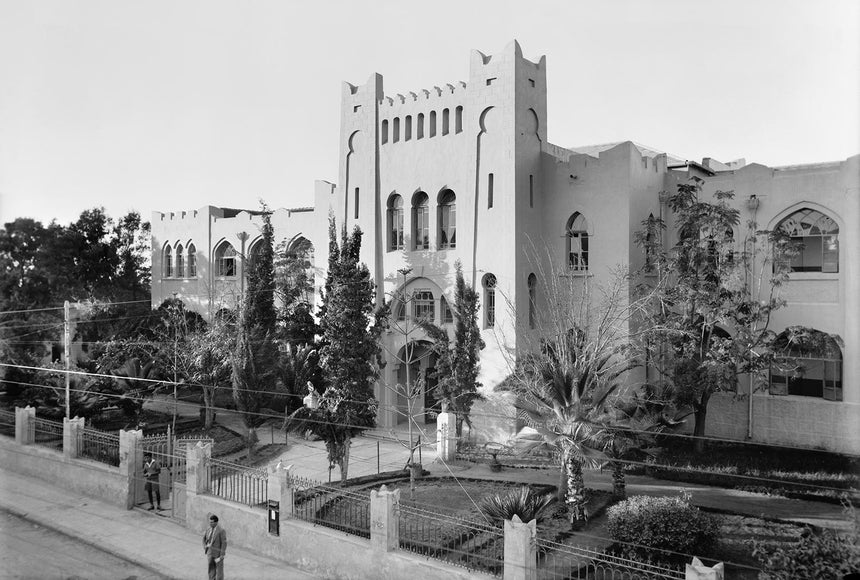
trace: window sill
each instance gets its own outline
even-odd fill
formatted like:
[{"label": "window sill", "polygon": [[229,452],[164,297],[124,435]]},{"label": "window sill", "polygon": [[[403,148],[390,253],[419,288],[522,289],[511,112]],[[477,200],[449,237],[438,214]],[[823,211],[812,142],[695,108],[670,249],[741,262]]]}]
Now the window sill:
[{"label": "window sill", "polygon": [[587,271],[569,271],[565,273],[559,274],[559,278],[577,278],[592,277],[595,275],[591,272],[586,270]]},{"label": "window sill", "polygon": [[808,272],[789,272],[788,283],[799,281],[834,281],[839,280],[839,273]]},{"label": "window sill", "polygon": [[[766,396],[799,402],[813,401],[814,402],[831,403],[840,404],[844,402],[841,400],[826,399],[823,397],[812,396],[794,395],[787,394],[783,395],[779,394],[774,394],[770,392],[761,393],[761,396]],[[753,396],[760,396],[757,394]]]}]

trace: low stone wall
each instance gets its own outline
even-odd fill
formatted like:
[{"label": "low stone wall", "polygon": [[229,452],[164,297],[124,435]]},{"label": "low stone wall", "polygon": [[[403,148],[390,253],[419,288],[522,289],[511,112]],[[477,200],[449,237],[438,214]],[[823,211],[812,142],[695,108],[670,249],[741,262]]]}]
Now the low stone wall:
[{"label": "low stone wall", "polygon": [[[860,456],[860,405],[807,397],[765,395],[756,393],[753,397],[753,441],[771,444],[821,449]],[[706,436],[746,441],[749,421],[749,400],[735,400],[731,394],[717,392],[709,403],[706,424]],[[689,417],[687,431],[692,432],[693,418]]]},{"label": "low stone wall", "polygon": [[[371,541],[281,515],[279,536],[268,534],[267,511],[231,503],[210,495],[187,493],[186,526],[200,534],[202,551],[202,537],[208,524],[209,513],[217,514],[227,533],[228,542],[286,562],[319,577],[335,579],[360,579],[399,580],[413,578],[425,580],[474,579],[491,579],[490,575],[454,567],[438,561],[399,551],[383,552],[371,548]],[[229,577],[229,551],[228,547],[227,572]]]},{"label": "low stone wall", "polygon": [[119,469],[98,462],[82,459],[65,458],[62,452],[34,445],[18,445],[14,440],[0,436],[0,465],[5,469],[24,475],[44,480],[68,489],[72,492],[97,498],[119,506],[126,507],[128,492],[128,481],[120,475]]}]

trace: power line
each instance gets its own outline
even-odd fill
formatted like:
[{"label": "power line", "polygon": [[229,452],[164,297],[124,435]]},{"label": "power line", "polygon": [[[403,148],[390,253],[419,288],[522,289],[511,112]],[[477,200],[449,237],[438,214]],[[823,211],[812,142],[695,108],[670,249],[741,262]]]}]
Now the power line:
[{"label": "power line", "polygon": [[[83,303],[91,307],[98,307],[119,305],[141,303],[151,303],[151,298],[146,300],[123,301],[115,302],[104,302],[98,301],[90,303],[91,302],[85,302]],[[0,311],[0,315],[12,314],[16,314],[60,310],[64,310],[64,306],[58,306],[56,307],[52,307],[16,310],[4,310]],[[75,305],[80,305],[80,302],[76,302]]]}]

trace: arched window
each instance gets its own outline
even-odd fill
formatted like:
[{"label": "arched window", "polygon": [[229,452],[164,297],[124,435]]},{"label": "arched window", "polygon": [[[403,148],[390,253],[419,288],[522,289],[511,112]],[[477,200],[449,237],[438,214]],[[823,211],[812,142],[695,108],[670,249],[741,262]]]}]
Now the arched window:
[{"label": "arched window", "polygon": [[816,397],[837,401],[842,401],[842,352],[835,340],[829,335],[817,330],[800,327],[790,327],[777,337],[773,345],[776,357],[770,371],[770,393],[776,395],[790,395]]},{"label": "arched window", "polygon": [[389,122],[387,119],[382,121],[381,128],[381,143],[385,145],[388,141]]},{"label": "arched window", "polygon": [[188,278],[197,278],[197,272],[196,248],[194,244],[190,243],[187,249],[187,258]]},{"label": "arched window", "polygon": [[447,135],[449,132],[449,109],[445,108],[442,113],[442,135]]},{"label": "arched window", "polygon": [[298,299],[305,303],[309,304],[313,302],[315,272],[314,267],[314,249],[312,243],[307,239],[300,236],[291,242],[285,254],[285,261],[277,266],[282,270],[278,273],[285,279],[288,287],[299,291]]},{"label": "arched window", "polygon": [[175,275],[180,278],[185,277],[184,259],[183,246],[179,243],[176,248],[175,257]]},{"label": "arched window", "polygon": [[439,205],[439,214],[438,218],[439,224],[439,249],[450,249],[456,247],[456,196],[454,192],[446,189],[440,194]]},{"label": "arched window", "polygon": [[165,246],[163,254],[163,274],[165,278],[173,277],[173,269],[172,248],[169,246]]},{"label": "arched window", "polygon": [[399,117],[393,119],[392,137],[392,141],[395,143],[399,142],[400,138],[400,121]]},{"label": "arched window", "polygon": [[405,116],[404,136],[404,140],[407,141],[411,140],[412,136],[412,116]]},{"label": "arched window", "polygon": [[566,251],[568,268],[573,271],[587,271],[589,255],[588,225],[586,220],[580,213],[574,213],[567,222],[566,231]]},{"label": "arched window", "polygon": [[528,306],[529,328],[536,328],[537,320],[536,303],[537,279],[534,273],[532,273],[527,277],[528,295],[529,302]]},{"label": "arched window", "polygon": [[403,201],[400,195],[395,194],[389,197],[388,204],[388,211],[389,251],[400,250],[404,249],[404,230]]},{"label": "arched window", "polygon": [[440,296],[440,304],[441,324],[450,324],[454,322],[454,316],[453,312],[444,296]]},{"label": "arched window", "polygon": [[429,119],[429,137],[431,138],[436,136],[436,127],[437,115],[435,111],[431,111]]},{"label": "arched window", "polygon": [[489,273],[484,275],[482,282],[484,293],[485,327],[486,328],[492,328],[495,324],[495,291],[497,282],[496,278],[493,274]]},{"label": "arched window", "polygon": [[429,249],[430,245],[429,234],[429,198],[427,194],[423,192],[417,192],[413,198],[412,218],[413,228],[414,249],[419,250],[424,250]]},{"label": "arched window", "polygon": [[237,253],[233,246],[228,242],[224,242],[216,248],[215,252],[216,272],[219,277],[229,277],[236,276],[236,259]]},{"label": "arched window", "polygon": [[794,272],[815,272],[834,273],[838,272],[839,255],[838,250],[838,240],[839,228],[833,219],[813,209],[804,208],[783,219],[777,227],[777,230],[789,236],[797,245],[797,254],[790,258],[790,270]]},{"label": "arched window", "polygon": [[458,106],[455,110],[455,133],[459,133],[462,132],[463,106]]},{"label": "arched window", "polygon": [[419,113],[417,117],[416,136],[417,139],[422,139],[424,136],[424,119],[425,117],[423,113]]},{"label": "arched window", "polygon": [[435,322],[435,306],[433,294],[429,289],[416,289],[413,294],[412,301],[414,319],[418,321]]}]

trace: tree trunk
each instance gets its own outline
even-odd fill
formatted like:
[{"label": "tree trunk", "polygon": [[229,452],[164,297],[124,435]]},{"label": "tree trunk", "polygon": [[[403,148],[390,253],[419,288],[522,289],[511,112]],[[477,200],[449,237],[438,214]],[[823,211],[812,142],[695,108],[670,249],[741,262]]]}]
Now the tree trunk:
[{"label": "tree trunk", "polygon": [[568,514],[570,522],[579,521],[587,518],[585,505],[586,501],[585,496],[585,488],[582,467],[582,462],[570,453],[566,461],[567,473],[567,495],[565,500],[568,510]]},{"label": "tree trunk", "polygon": [[213,402],[214,394],[208,389],[203,388],[204,419],[204,429],[208,431],[212,428],[214,411],[213,410]]},{"label": "tree trunk", "polygon": [[566,461],[563,457],[560,463],[559,476],[559,483],[557,489],[557,500],[562,503],[565,499],[567,494],[567,468]]},{"label": "tree trunk", "polygon": [[248,427],[247,441],[246,441],[248,449],[248,456],[249,458],[253,457],[255,444],[258,442],[258,438],[256,428],[252,427]]},{"label": "tree trunk", "polygon": [[343,444],[344,449],[342,459],[340,464],[341,472],[341,484],[344,485],[348,478],[349,457],[350,453],[351,442],[351,438],[347,437]]},{"label": "tree trunk", "polygon": [[694,451],[698,454],[704,453],[705,447],[705,439],[704,441],[705,432],[707,409],[708,402],[711,394],[706,391],[702,395],[701,401],[695,406],[694,413]]},{"label": "tree trunk", "polygon": [[626,484],[624,470],[624,464],[618,460],[611,463],[613,468],[612,474],[613,480],[613,493],[616,498],[626,498]]}]

